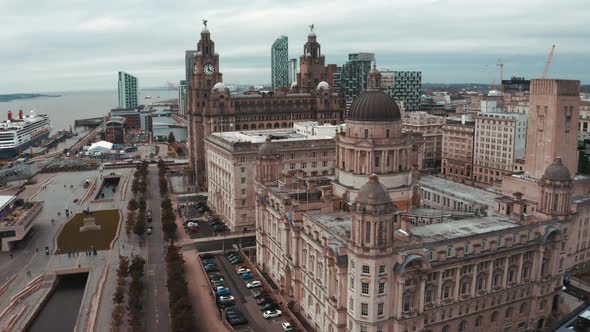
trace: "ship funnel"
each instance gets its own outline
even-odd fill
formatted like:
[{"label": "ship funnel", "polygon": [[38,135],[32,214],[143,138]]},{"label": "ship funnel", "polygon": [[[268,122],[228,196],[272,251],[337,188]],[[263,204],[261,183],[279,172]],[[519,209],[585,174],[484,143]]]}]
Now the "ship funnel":
[{"label": "ship funnel", "polygon": [[7,118],[8,120],[12,120],[12,111],[9,110],[8,113]]},{"label": "ship funnel", "polygon": [[23,111],[21,110],[19,110],[19,114],[18,115],[20,120],[24,119],[23,118]]}]

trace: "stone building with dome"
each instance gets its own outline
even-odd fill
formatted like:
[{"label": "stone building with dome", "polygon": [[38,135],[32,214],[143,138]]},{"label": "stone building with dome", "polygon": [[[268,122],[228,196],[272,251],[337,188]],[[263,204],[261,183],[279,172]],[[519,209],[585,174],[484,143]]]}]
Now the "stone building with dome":
[{"label": "stone building with dome", "polygon": [[[416,331],[442,332],[459,331],[541,331],[556,318],[561,304],[559,296],[564,274],[576,260],[578,267],[589,259],[585,249],[589,246],[590,190],[587,179],[577,176],[555,150],[550,162],[540,162],[527,173],[510,177],[503,182],[502,193],[491,192],[420,173],[420,147],[401,132],[400,115],[396,103],[380,91],[380,74],[374,67],[369,78],[370,90],[355,99],[344,131],[336,136],[336,168],[332,181],[319,181],[312,177],[294,179],[281,174],[278,168],[279,155],[270,143],[259,150],[256,163],[256,265],[280,290],[280,295],[292,311],[298,312],[308,325],[308,330],[323,331],[381,332]],[[578,111],[575,101],[568,99],[579,86],[579,82],[550,80],[538,83],[532,80],[531,101],[540,100],[540,115],[555,122],[550,126],[572,120]],[[542,140],[548,144],[562,132],[537,126],[533,130],[545,129]],[[528,142],[527,150],[535,147],[537,140]],[[542,167],[541,176],[534,177],[537,167]],[[569,150],[562,153],[569,158]]]},{"label": "stone building with dome", "polygon": [[211,133],[260,129],[292,128],[294,122],[316,121],[322,124],[340,124],[344,120],[345,110],[345,101],[332,90],[332,75],[336,69],[336,65],[325,65],[325,60],[315,33],[310,33],[301,58],[297,84],[292,84],[291,89],[283,89],[276,92],[270,92],[242,95],[231,94],[222,82],[219,54],[215,50],[215,45],[208,29],[204,27],[194,55],[194,72],[188,94],[190,103],[188,112],[190,165],[195,176],[194,181],[198,190],[205,190],[207,186],[207,165],[205,147],[205,140]]}]

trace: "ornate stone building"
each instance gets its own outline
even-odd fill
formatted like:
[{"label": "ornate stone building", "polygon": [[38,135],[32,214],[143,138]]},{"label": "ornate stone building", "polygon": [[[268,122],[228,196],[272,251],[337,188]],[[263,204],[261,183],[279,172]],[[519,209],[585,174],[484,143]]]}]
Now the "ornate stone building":
[{"label": "ornate stone building", "polygon": [[294,122],[307,121],[316,121],[320,123],[340,124],[343,120],[345,107],[344,101],[333,92],[330,82],[332,67],[324,65],[324,57],[320,52],[320,45],[317,41],[315,33],[310,33],[301,58],[301,69],[298,75],[298,84],[292,84],[291,89],[272,93],[261,93],[253,95],[231,95],[223,83],[219,63],[219,54],[215,52],[214,44],[209,31],[206,27],[201,32],[201,38],[197,46],[197,51],[194,56],[194,70],[193,81],[189,91],[191,104],[189,114],[190,134],[189,145],[191,166],[195,174],[195,182],[198,189],[205,189],[207,185],[206,157],[204,140],[213,132],[238,131],[257,129],[283,128],[292,127]]},{"label": "ornate stone building", "polygon": [[[408,331],[448,332],[453,331],[542,331],[557,313],[563,274],[575,263],[581,265],[588,261],[588,224],[590,217],[590,180],[574,176],[567,163],[553,155],[550,162],[533,160],[529,169],[543,168],[539,177],[506,177],[502,184],[505,196],[432,176],[420,176],[416,166],[420,151],[401,130],[399,111],[394,101],[383,97],[379,89],[379,74],[375,69],[371,74],[369,91],[355,99],[344,132],[337,135],[335,179],[330,182],[307,178],[295,186],[280,175],[279,154],[270,141],[260,147],[257,158],[256,193],[257,266],[278,285],[284,298],[317,331],[389,332]],[[577,119],[575,103],[566,98],[579,86],[579,82],[546,80],[539,83],[532,81],[531,103],[535,105],[535,94],[553,94],[553,103],[539,105],[543,115],[554,114],[554,122],[563,123],[559,117]],[[547,128],[543,135],[558,137],[566,127],[556,130]]]}]

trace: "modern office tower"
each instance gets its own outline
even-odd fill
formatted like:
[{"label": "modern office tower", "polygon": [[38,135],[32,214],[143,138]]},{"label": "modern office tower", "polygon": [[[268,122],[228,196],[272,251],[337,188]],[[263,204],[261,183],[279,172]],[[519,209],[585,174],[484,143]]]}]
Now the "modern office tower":
[{"label": "modern office tower", "polygon": [[367,90],[367,79],[371,68],[371,64],[375,61],[375,57],[374,53],[351,53],[348,57],[348,61],[343,65],[339,71],[339,83],[334,85],[338,85],[339,89],[334,91],[346,99],[347,109],[355,98]]},{"label": "modern office tower", "polygon": [[187,108],[187,84],[186,86],[187,81],[183,80],[179,81],[178,92],[179,113],[179,116],[185,117],[186,116]]},{"label": "modern office tower", "polygon": [[274,91],[282,87],[290,87],[289,72],[288,45],[288,37],[283,35],[276,39],[271,48],[271,86]]},{"label": "modern office tower", "polygon": [[289,82],[290,84],[297,81],[297,59],[295,58],[291,59],[289,59],[289,74],[288,72],[289,78]]},{"label": "modern office tower", "polygon": [[479,113],[475,118],[475,141],[474,164],[474,181],[483,185],[500,185],[503,177],[513,172],[514,168],[514,162],[520,159],[524,159],[525,154],[527,126],[527,118],[526,114],[518,113]]},{"label": "modern office tower", "polygon": [[440,116],[431,115],[425,112],[407,112],[402,119],[402,130],[404,134],[413,135],[415,139],[423,143],[424,154],[422,158],[422,169],[426,172],[435,173],[439,173],[441,165],[442,145],[443,135],[442,128],[445,123],[445,118]]},{"label": "modern office tower", "polygon": [[138,106],[138,79],[130,74],[123,72],[118,72],[118,90],[119,104],[119,108],[126,109],[134,108]]},{"label": "modern office tower", "polygon": [[384,88],[386,89],[386,92],[398,102],[403,104],[404,111],[416,111],[420,110],[421,82],[421,71],[390,71],[383,71]]}]

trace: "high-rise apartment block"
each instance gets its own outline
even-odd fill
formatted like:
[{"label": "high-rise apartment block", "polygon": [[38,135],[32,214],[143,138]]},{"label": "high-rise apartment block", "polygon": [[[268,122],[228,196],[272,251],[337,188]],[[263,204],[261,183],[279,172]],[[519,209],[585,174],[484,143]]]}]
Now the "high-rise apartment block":
[{"label": "high-rise apartment block", "polygon": [[443,135],[442,142],[442,168],[441,172],[445,178],[452,179],[456,181],[470,183],[473,179],[473,163],[475,127],[475,122],[472,116],[463,115],[459,118],[447,118],[445,123],[442,128]]},{"label": "high-rise apartment block", "polygon": [[180,81],[179,88],[179,112],[182,117],[187,117],[188,108],[191,102],[191,94],[186,92],[191,91],[192,81],[192,77],[195,70],[194,65],[194,58],[197,51],[195,50],[185,50],[185,79]]},{"label": "high-rise apartment block", "polygon": [[297,81],[297,59],[295,58],[291,58],[293,59],[289,59],[289,84],[293,84],[292,83]]},{"label": "high-rise apartment block", "polygon": [[[420,111],[421,81],[421,71],[383,71],[382,73],[384,82],[386,82],[384,86],[386,92],[398,102],[403,105],[403,111]],[[391,86],[392,80],[394,83],[392,87]]]},{"label": "high-rise apartment block", "polygon": [[138,91],[138,80],[136,77],[124,72],[119,71],[118,74],[118,88],[119,108],[124,109],[129,109],[137,107],[139,105],[138,100],[139,96]]},{"label": "high-rise apartment block", "polygon": [[347,108],[351,105],[352,101],[359,95],[367,90],[367,78],[371,69],[371,65],[375,62],[375,57],[374,53],[353,53],[348,55],[348,61],[339,69],[339,82],[335,82],[335,91],[346,99]]},{"label": "high-rise apartment block", "polygon": [[513,172],[515,159],[524,159],[527,128],[527,120],[525,114],[513,113],[479,113],[475,118],[475,138],[474,161],[474,181],[481,185],[500,185],[503,177]]},{"label": "high-rise apartment block", "polygon": [[271,48],[271,85],[273,92],[282,87],[289,87],[291,83],[289,79],[289,69],[288,46],[288,37],[283,35],[276,39]]},{"label": "high-rise apartment block", "polygon": [[187,84],[185,80],[181,80],[179,83],[178,88],[178,96],[179,110],[179,114],[177,115],[184,117],[186,116],[187,106]]}]

